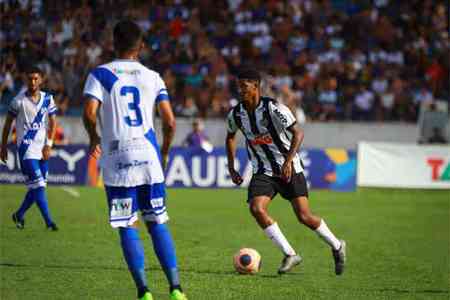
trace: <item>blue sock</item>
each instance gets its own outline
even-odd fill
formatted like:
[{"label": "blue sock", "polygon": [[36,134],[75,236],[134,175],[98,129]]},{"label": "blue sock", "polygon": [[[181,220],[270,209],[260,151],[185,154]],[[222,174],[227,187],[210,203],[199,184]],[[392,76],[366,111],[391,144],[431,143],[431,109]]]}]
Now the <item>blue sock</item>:
[{"label": "blue sock", "polygon": [[149,227],[149,232],[152,238],[154,250],[165,273],[168,281],[170,285],[170,290],[177,289],[181,289],[180,284],[178,271],[175,250],[174,244],[170,233],[166,224],[151,223]]},{"label": "blue sock", "polygon": [[53,225],[53,221],[50,215],[48,206],[47,199],[44,187],[39,187],[37,188],[32,190],[33,196],[35,199],[41,213],[41,214],[44,219],[47,226]]},{"label": "blue sock", "polygon": [[26,212],[31,206],[34,202],[34,200],[32,196],[32,190],[28,190],[28,191],[20,207],[16,212],[17,218],[20,220],[22,220]]},{"label": "blue sock", "polygon": [[138,232],[137,228],[128,228],[120,227],[119,232],[121,240],[121,245],[123,252],[123,254],[136,286],[138,291],[138,297],[142,297],[147,290],[147,280],[145,272],[144,263],[144,251]]}]

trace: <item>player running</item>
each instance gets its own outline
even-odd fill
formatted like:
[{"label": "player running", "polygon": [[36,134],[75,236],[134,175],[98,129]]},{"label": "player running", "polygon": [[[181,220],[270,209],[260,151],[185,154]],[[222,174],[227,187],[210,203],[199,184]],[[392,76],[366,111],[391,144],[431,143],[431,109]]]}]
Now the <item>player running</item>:
[{"label": "player running", "polygon": [[[166,224],[168,217],[165,204],[165,190],[163,168],[166,164],[170,147],[175,131],[175,121],[166,87],[159,74],[147,68],[138,62],[138,56],[143,45],[141,29],[132,21],[121,21],[114,27],[113,38],[117,59],[107,64],[96,67],[89,75],[85,84],[84,94],[87,98],[84,108],[84,123],[90,139],[90,154],[96,156],[101,154],[100,165],[102,169],[109,209],[110,223],[113,228],[118,228],[124,257],[136,285],[139,299],[153,299],[148,287],[144,266],[144,251],[138,232],[138,211],[140,211],[153,241],[153,247],[169,282],[171,299],[176,300],[187,299],[181,288],[173,240]],[[154,104],[158,106],[163,123],[163,144],[160,152],[153,127]],[[98,111],[101,131],[101,139],[96,130]]]},{"label": "player running", "polygon": [[56,107],[52,95],[40,90],[43,82],[43,72],[37,67],[30,67],[26,72],[26,78],[27,90],[17,95],[10,104],[7,116],[3,128],[0,158],[5,164],[8,158],[7,144],[9,135],[13,121],[16,120],[17,145],[20,164],[28,190],[20,207],[12,216],[13,221],[18,229],[24,229],[25,223],[24,215],[35,201],[45,221],[47,228],[56,232],[58,228],[52,219],[49,211],[47,198],[45,190],[48,171],[48,160],[50,156],[56,129]]},{"label": "player running", "polygon": [[253,175],[248,188],[248,202],[251,213],[265,233],[282,252],[285,256],[278,271],[279,275],[285,273],[301,262],[302,258],[297,254],[283,234],[275,220],[268,214],[267,210],[270,203],[278,192],[282,197],[290,201],[298,220],[316,232],[325,242],[331,246],[335,265],[335,273],[339,275],[343,274],[346,257],[346,246],[345,241],[337,239],[327,226],[324,220],[312,214],[309,208],[307,187],[302,164],[298,151],[303,138],[303,132],[297,127],[295,118],[287,107],[270,98],[260,96],[260,74],[252,69],[243,69],[238,76],[238,84],[241,101],[230,112],[228,116],[228,133],[226,137],[226,146],[229,172],[233,182],[238,185],[244,181],[234,167],[236,144],[236,133],[238,129],[242,132],[246,142],[249,158],[252,162]]}]

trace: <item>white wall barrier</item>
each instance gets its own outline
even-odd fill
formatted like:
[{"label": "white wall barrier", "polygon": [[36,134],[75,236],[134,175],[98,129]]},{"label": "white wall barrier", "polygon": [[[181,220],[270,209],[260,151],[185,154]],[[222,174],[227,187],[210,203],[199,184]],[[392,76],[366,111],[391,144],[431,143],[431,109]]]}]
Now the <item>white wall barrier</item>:
[{"label": "white wall barrier", "polygon": [[357,180],[357,186],[368,187],[383,187],[416,188],[450,189],[450,146],[440,146],[386,143],[377,143],[359,142],[358,147]]}]

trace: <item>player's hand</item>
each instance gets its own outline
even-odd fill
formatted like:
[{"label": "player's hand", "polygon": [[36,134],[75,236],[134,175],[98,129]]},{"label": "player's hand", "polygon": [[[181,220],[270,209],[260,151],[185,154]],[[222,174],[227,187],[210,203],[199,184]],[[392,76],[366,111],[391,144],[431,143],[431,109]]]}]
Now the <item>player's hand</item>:
[{"label": "player's hand", "polygon": [[281,178],[286,182],[290,182],[292,175],[292,163],[287,161],[286,160],[282,167],[281,172]]},{"label": "player's hand", "polygon": [[241,185],[243,181],[243,180],[239,173],[233,169],[229,169],[230,176],[234,184],[239,185]]},{"label": "player's hand", "polygon": [[8,158],[8,152],[6,147],[4,146],[2,146],[0,152],[0,160],[4,163],[6,163]]},{"label": "player's hand", "polygon": [[162,158],[162,164],[163,170],[165,170],[167,166],[169,155],[169,153],[162,152],[161,154]]},{"label": "player's hand", "polygon": [[50,158],[51,152],[51,147],[49,145],[45,145],[43,148],[42,152],[43,158],[43,160],[48,160]]},{"label": "player's hand", "polygon": [[96,159],[98,159],[99,158],[101,154],[100,141],[100,137],[96,136],[97,137],[92,138],[90,142],[89,151],[89,155]]}]

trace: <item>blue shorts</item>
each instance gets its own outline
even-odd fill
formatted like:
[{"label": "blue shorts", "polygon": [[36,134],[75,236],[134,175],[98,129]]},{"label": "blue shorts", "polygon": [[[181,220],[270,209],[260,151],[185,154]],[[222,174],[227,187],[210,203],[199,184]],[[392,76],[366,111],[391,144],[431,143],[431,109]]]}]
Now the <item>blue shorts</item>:
[{"label": "blue shorts", "polygon": [[150,222],[155,222],[161,224],[167,222],[169,218],[166,210],[165,201],[165,186],[163,182],[150,185],[142,185],[134,187],[127,187],[105,186],[109,210],[110,222],[111,226],[115,228],[120,227],[128,227],[137,221],[138,217],[138,211],[141,211],[141,214],[144,220]]},{"label": "blue shorts", "polygon": [[47,179],[48,173],[48,160],[26,159],[20,161],[20,164],[22,173],[25,177],[25,183],[29,189],[35,189],[41,187],[45,187]]}]

